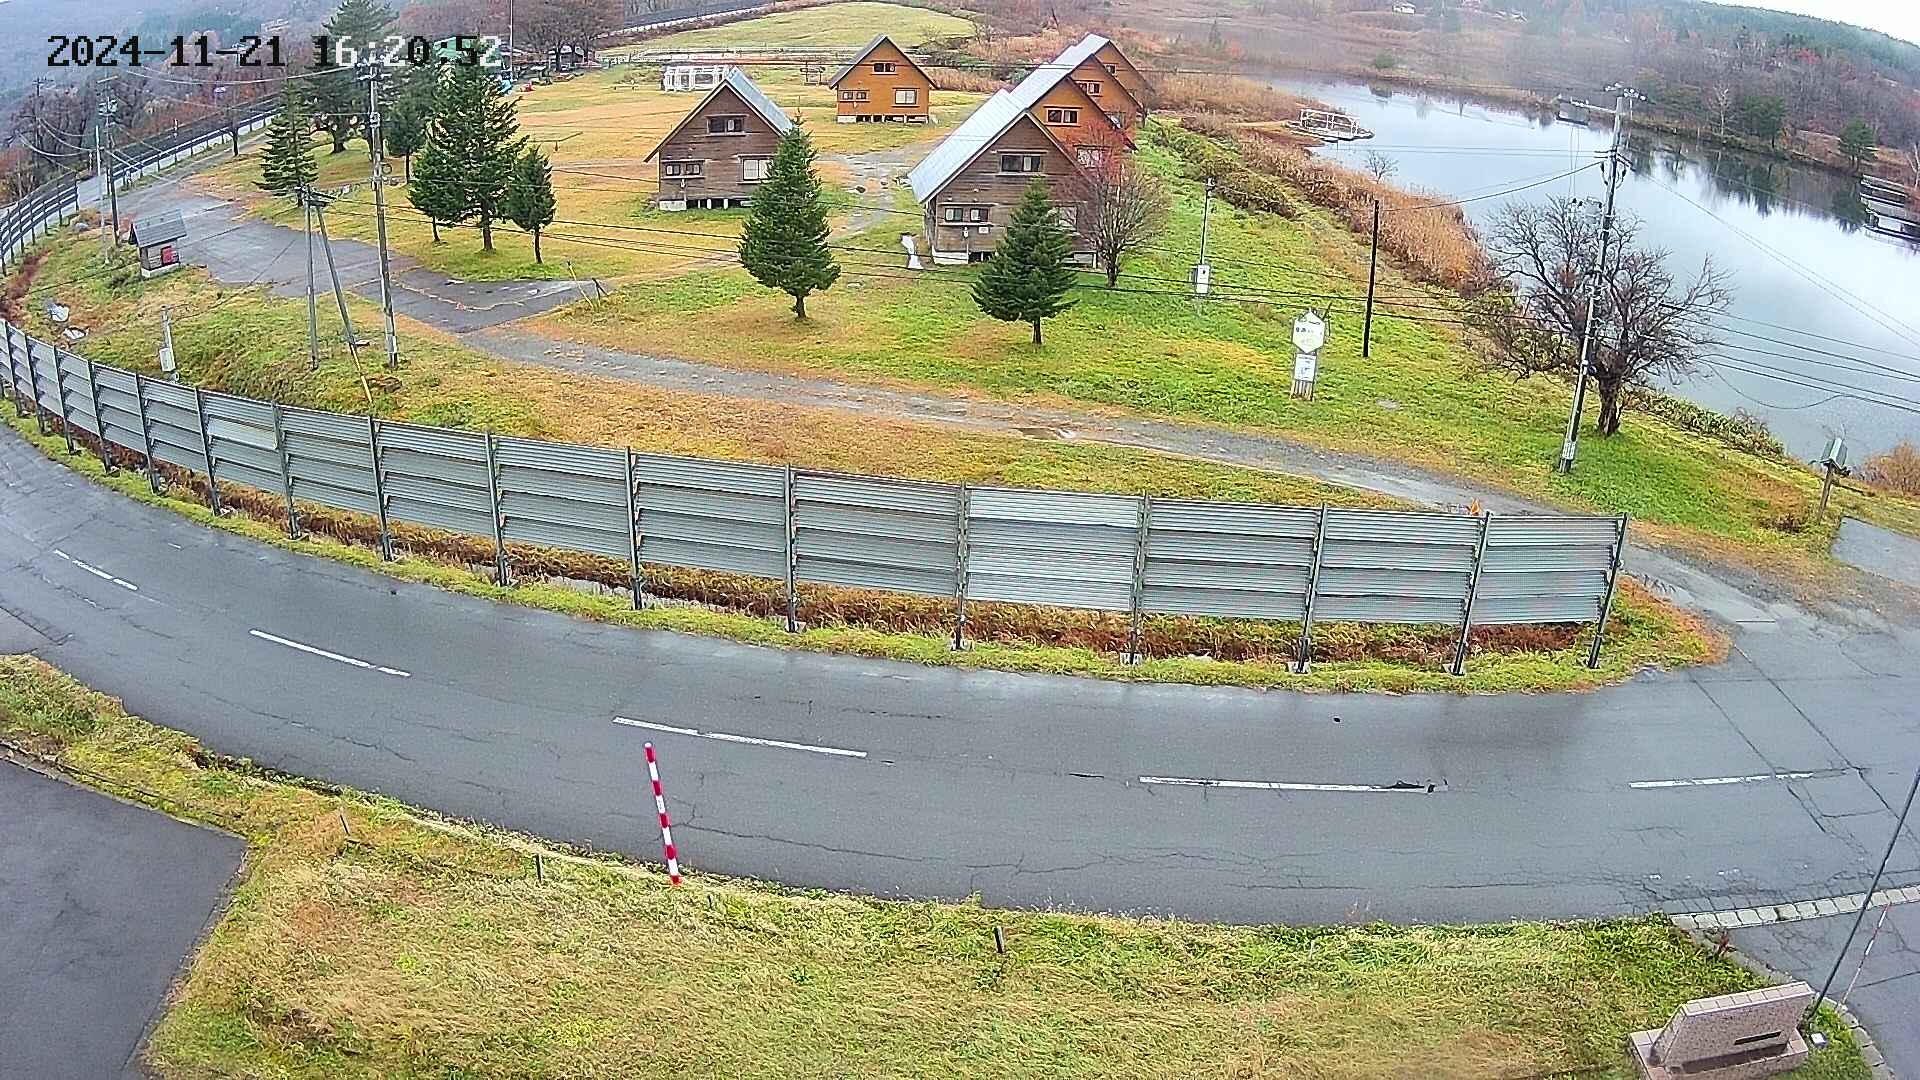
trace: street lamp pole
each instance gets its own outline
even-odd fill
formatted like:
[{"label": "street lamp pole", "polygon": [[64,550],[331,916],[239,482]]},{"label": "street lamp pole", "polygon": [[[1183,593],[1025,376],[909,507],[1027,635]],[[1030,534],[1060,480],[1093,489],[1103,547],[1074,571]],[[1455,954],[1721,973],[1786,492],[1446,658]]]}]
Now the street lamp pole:
[{"label": "street lamp pole", "polygon": [[393,304],[384,197],[385,175],[379,104],[379,89],[386,76],[386,68],[370,61],[361,77],[369,86],[368,130],[372,167],[372,176],[376,205],[376,219],[387,364],[388,370],[398,370],[397,336]]},{"label": "street lamp pole", "polygon": [[1588,293],[1579,349],[1579,364],[1570,415],[1557,470],[1564,474],[1571,474],[1577,450],[1579,424],[1582,416],[1595,336],[1598,292],[1606,282],[1604,272],[1616,218],[1616,199],[1627,147],[1627,128],[1630,121],[1631,103],[1642,98],[1633,88],[1617,85],[1608,88],[1616,93],[1615,123],[1612,141],[1608,153],[1607,188],[1599,240],[1599,251],[1587,285]]}]

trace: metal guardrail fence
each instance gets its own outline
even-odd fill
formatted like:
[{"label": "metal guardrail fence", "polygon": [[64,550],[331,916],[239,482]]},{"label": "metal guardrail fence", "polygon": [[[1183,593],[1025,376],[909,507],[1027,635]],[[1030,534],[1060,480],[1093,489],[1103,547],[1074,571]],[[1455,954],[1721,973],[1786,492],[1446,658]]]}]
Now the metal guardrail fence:
[{"label": "metal guardrail fence", "polygon": [[245,485],[283,500],[289,532],[298,533],[302,503],[376,516],[384,555],[391,556],[391,528],[396,521],[476,537],[492,544],[500,580],[507,578],[509,544],[537,545],[626,561],[638,606],[649,564],[737,573],[783,581],[791,630],[799,584],[811,583],[942,597],[955,605],[957,643],[963,640],[969,601],[1011,602],[1127,614],[1136,656],[1144,616],[1165,614],[1301,622],[1298,664],[1308,663],[1314,624],[1330,621],[1458,625],[1452,671],[1460,673],[1471,626],[1567,622],[1598,623],[1587,662],[1597,664],[1625,540],[1626,518],[1464,515],[1202,502],[1134,496],[948,485],[554,443],[321,412],[207,391],[95,364],[2,322],[5,386],[22,415],[61,419],[71,448],[75,432],[205,477],[216,509],[222,484]]},{"label": "metal guardrail fence", "polygon": [[[1148,614],[1264,619],[1301,623],[1296,661],[1304,670],[1318,621],[1458,625],[1452,672],[1460,674],[1473,626],[1576,622],[1597,624],[1586,662],[1596,667],[1619,576],[1628,518],[1480,515],[1315,508],[939,484],[556,443],[329,413],[202,390],[98,364],[0,319],[0,384],[22,417],[58,418],[71,451],[76,431],[96,438],[104,458],[111,446],[208,477],[209,501],[218,510],[222,483],[250,487],[283,499],[289,534],[297,534],[302,503],[366,514],[378,520],[382,555],[391,558],[394,521],[490,540],[500,581],[507,580],[509,543],[539,546],[627,561],[635,606],[642,602],[647,565],[748,574],[783,581],[791,631],[802,582],[950,598],[956,613],[955,645],[963,644],[968,601],[996,601],[1124,613],[1130,617],[1133,658]],[[13,253],[77,212],[76,185],[70,177],[43,187],[0,214],[0,252]],[[132,181],[228,139],[224,117],[215,128],[183,131],[179,143],[148,147],[128,171]],[[239,119],[244,131],[267,123],[269,104]]]}]

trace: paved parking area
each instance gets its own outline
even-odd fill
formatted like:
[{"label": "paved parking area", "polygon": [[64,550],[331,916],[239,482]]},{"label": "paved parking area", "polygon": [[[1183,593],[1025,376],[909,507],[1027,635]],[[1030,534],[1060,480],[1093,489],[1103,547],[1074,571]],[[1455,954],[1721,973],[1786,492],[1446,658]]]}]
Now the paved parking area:
[{"label": "paved parking area", "polygon": [[[1833,997],[1840,998],[1854,979],[1849,1005],[1867,1028],[1897,1077],[1920,1077],[1920,904],[1905,904],[1888,908],[1882,924],[1880,908],[1869,911],[1834,983]],[[1746,955],[1819,988],[1827,976],[1855,918],[1849,914],[1731,930],[1732,943]],[[1859,961],[1878,923],[1879,931],[1863,967]]]},{"label": "paved parking area", "polygon": [[50,1080],[94,1080],[145,1075],[134,1057],[169,987],[226,891],[245,849],[241,838],[184,823],[0,759],[0,1076]]}]

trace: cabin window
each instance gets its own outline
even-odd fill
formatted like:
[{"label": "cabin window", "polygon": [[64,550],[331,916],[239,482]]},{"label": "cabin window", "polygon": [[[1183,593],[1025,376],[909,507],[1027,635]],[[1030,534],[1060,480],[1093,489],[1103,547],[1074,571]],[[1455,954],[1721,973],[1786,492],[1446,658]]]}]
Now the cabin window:
[{"label": "cabin window", "polygon": [[1077,147],[1076,152],[1077,164],[1083,168],[1093,168],[1102,164],[1105,159],[1105,152],[1102,148],[1090,147]]},{"label": "cabin window", "polygon": [[1107,118],[1115,128],[1125,129],[1127,117],[1121,113],[1107,113]]},{"label": "cabin window", "polygon": [[728,116],[710,116],[707,121],[707,130],[709,134],[744,134],[744,116],[736,115]]},{"label": "cabin window", "polygon": [[1108,74],[1117,74],[1116,65],[1112,63],[1104,63],[1102,65]]},{"label": "cabin window", "polygon": [[950,204],[942,207],[942,217],[945,224],[980,224],[989,222],[990,208],[984,205],[958,205]]},{"label": "cabin window", "polygon": [[845,90],[840,92],[840,100],[844,102],[863,102],[868,100],[868,91],[864,90]]},{"label": "cabin window", "polygon": [[1036,174],[1042,171],[1043,161],[1043,154],[1011,153],[1002,153],[1000,157],[1000,172],[1004,174]]},{"label": "cabin window", "polygon": [[664,163],[664,175],[669,178],[700,177],[704,175],[704,161],[669,161]]},{"label": "cabin window", "polygon": [[1077,222],[1077,206],[1056,206],[1054,210],[1060,224],[1069,229],[1075,229]]},{"label": "cabin window", "polygon": [[1046,123],[1056,125],[1077,125],[1079,121],[1079,110],[1075,108],[1047,108],[1046,113]]},{"label": "cabin window", "polygon": [[895,90],[894,104],[898,106],[911,106],[917,104],[917,88],[901,88]]},{"label": "cabin window", "polygon": [[1081,83],[1083,88],[1089,96],[1100,96],[1103,84],[1099,81],[1090,81]]},{"label": "cabin window", "polygon": [[873,62],[873,72],[876,74],[893,74],[897,70],[895,62],[885,61]]},{"label": "cabin window", "polygon": [[742,158],[742,166],[743,180],[747,182],[762,182],[767,179],[770,171],[771,158]]}]

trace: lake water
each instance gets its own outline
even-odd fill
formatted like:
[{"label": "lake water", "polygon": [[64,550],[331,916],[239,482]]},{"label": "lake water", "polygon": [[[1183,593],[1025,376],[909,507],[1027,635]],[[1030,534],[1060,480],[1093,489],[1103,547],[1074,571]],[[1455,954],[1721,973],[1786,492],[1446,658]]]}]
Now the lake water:
[{"label": "lake water", "polygon": [[[1618,208],[1642,221],[1641,242],[1667,249],[1676,277],[1689,280],[1707,254],[1732,274],[1736,294],[1717,368],[1703,368],[1673,388],[1683,396],[1724,413],[1743,408],[1762,417],[1797,457],[1816,458],[1832,434],[1845,435],[1855,462],[1904,438],[1920,442],[1920,244],[1864,229],[1852,179],[1836,173],[1713,148],[1663,134],[1639,131],[1631,139],[1633,169],[1620,185]],[[1395,184],[1461,199],[1496,192],[1575,169],[1603,154],[1613,136],[1603,123],[1588,128],[1487,105],[1404,90],[1288,77],[1272,83],[1346,111],[1376,137],[1318,151],[1357,165],[1370,149],[1395,159]],[[1593,169],[1510,196],[1469,203],[1463,207],[1477,224],[1508,201],[1558,196],[1601,197],[1605,186],[1602,170]],[[1905,399],[1914,412],[1845,396],[1855,388],[1871,397]]]}]

